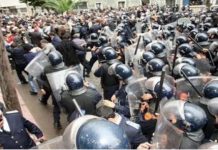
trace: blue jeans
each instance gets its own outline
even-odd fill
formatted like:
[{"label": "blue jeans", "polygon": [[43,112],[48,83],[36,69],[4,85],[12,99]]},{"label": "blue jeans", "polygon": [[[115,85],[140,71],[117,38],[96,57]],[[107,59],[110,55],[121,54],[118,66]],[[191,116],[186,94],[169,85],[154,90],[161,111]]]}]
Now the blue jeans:
[{"label": "blue jeans", "polygon": [[37,84],[33,77],[34,76],[28,75],[28,79],[30,88],[30,91],[33,92],[38,93],[38,89],[39,89]]}]

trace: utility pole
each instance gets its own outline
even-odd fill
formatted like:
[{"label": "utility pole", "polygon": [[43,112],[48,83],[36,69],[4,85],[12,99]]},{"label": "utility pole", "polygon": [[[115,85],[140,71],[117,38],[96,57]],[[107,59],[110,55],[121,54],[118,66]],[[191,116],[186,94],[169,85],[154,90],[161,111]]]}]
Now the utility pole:
[{"label": "utility pole", "polygon": [[0,86],[3,97],[4,103],[5,101],[6,109],[9,110],[17,110],[20,112],[21,112],[21,108],[19,102],[14,79],[11,73],[13,73],[12,72],[8,58],[7,52],[4,45],[4,41],[2,33],[2,31],[0,31]]}]

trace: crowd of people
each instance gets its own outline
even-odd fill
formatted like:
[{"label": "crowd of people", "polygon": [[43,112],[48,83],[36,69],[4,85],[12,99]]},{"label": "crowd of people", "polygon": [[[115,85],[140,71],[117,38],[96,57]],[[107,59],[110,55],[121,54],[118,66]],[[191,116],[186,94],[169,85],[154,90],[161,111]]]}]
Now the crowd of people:
[{"label": "crowd of people", "polygon": [[[218,89],[218,41],[218,16],[216,11],[202,10],[196,14],[188,7],[184,7],[180,10],[170,8],[160,9],[156,6],[142,6],[142,7],[123,9],[111,9],[82,11],[75,13],[69,13],[62,15],[48,13],[31,16],[1,15],[1,28],[4,38],[5,45],[12,67],[16,72],[21,84],[30,84],[30,95],[42,94],[39,100],[42,105],[47,105],[50,96],[53,104],[53,125],[58,130],[62,128],[60,121],[60,114],[63,108],[67,114],[67,119],[70,123],[63,136],[61,148],[81,148],[85,149],[92,148],[112,148],[167,149],[198,149],[202,144],[210,142],[214,147],[217,141]],[[90,73],[101,80],[102,93],[95,88],[95,82],[91,83],[84,80],[90,77]],[[12,148],[16,149],[23,148],[18,144],[11,144],[7,141],[2,141],[2,135],[0,130],[0,144],[5,148]],[[30,126],[35,130],[31,130],[40,140],[44,137],[38,128],[27,122],[26,129]],[[86,53],[91,53],[91,59],[87,60]],[[98,62],[98,68],[94,70],[93,65]],[[31,148],[35,144],[29,144],[24,148]],[[93,115],[89,119],[88,115]]]}]

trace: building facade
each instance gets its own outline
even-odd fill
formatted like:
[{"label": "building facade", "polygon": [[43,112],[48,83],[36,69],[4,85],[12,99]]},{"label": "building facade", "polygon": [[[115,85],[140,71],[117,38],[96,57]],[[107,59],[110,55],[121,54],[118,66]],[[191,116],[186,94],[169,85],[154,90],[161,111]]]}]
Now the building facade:
[{"label": "building facade", "polygon": [[101,8],[101,9],[110,7],[115,8],[123,8],[135,6],[139,6],[142,5],[142,0],[84,0],[80,1],[78,5],[78,9],[97,9]]},{"label": "building facade", "polygon": [[0,12],[3,13],[4,13],[21,14],[19,15],[24,14],[28,13],[27,12],[31,10],[31,8],[27,7],[28,6],[24,3],[22,3],[18,0],[0,0]]}]

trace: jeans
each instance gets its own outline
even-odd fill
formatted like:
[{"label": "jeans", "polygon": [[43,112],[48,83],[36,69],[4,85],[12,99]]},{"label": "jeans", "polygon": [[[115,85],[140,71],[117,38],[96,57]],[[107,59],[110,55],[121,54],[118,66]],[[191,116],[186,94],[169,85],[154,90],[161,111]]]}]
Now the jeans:
[{"label": "jeans", "polygon": [[38,89],[39,89],[37,84],[36,81],[35,81],[33,76],[29,75],[28,74],[28,78],[30,89],[31,92],[38,93]]}]

